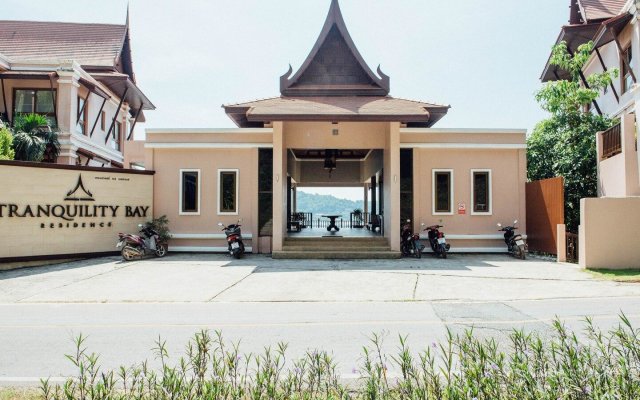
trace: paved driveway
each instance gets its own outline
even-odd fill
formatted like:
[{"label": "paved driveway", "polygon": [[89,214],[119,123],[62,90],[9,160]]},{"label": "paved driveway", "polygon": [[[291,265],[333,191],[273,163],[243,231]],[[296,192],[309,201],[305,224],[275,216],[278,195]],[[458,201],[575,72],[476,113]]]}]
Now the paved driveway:
[{"label": "paved driveway", "polygon": [[624,296],[640,295],[640,285],[597,281],[576,266],[536,260],[521,262],[504,255],[452,255],[447,261],[428,257],[421,260],[409,259],[394,261],[326,261],[274,260],[264,256],[252,256],[236,261],[220,255],[175,255],[162,259],[152,259],[126,263],[115,257],[97,259],[37,268],[0,272],[0,303],[52,303],[185,302],[319,302],[492,301]]},{"label": "paved driveway", "polygon": [[90,350],[100,353],[103,367],[113,368],[151,358],[151,349],[159,335],[167,341],[173,354],[182,353],[187,340],[199,329],[221,329],[230,340],[242,340],[242,349],[247,352],[260,352],[263,347],[282,341],[290,343],[290,357],[297,357],[310,348],[321,348],[333,352],[345,377],[349,376],[361,357],[361,347],[372,332],[386,332],[389,337],[386,350],[395,351],[397,334],[409,335],[411,345],[417,350],[443,337],[447,329],[457,332],[473,327],[476,334],[504,340],[514,327],[547,335],[551,333],[551,322],[557,315],[572,328],[580,329],[585,315],[593,316],[596,323],[605,329],[617,323],[617,314],[622,310],[635,322],[640,321],[640,285],[598,281],[575,266],[535,260],[521,262],[502,255],[452,255],[447,261],[431,258],[391,261],[276,261],[264,256],[251,256],[235,262],[221,255],[173,255],[163,259],[124,263],[114,257],[77,262],[47,267],[0,272],[0,385],[37,384],[39,377],[68,376],[75,372],[63,355],[72,352],[72,338],[80,333],[90,336],[87,343]]}]

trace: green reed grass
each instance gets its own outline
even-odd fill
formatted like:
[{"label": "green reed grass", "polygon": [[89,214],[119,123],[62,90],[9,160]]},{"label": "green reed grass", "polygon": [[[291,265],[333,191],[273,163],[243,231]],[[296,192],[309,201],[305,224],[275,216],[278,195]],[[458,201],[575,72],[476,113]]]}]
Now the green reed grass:
[{"label": "green reed grass", "polygon": [[189,399],[425,399],[432,400],[475,399],[479,400],[508,399],[640,399],[640,334],[623,314],[616,329],[604,332],[597,328],[589,318],[585,322],[585,334],[581,339],[557,320],[553,325],[555,334],[547,340],[536,334],[513,331],[507,343],[500,346],[494,339],[480,339],[470,331],[458,336],[449,331],[445,341],[431,344],[417,354],[410,350],[406,337],[399,337],[396,354],[388,355],[383,350],[383,335],[374,334],[362,351],[362,356],[357,371],[360,377],[356,382],[341,382],[335,361],[329,353],[322,351],[309,351],[297,360],[286,359],[287,346],[281,343],[258,354],[243,354],[237,344],[225,342],[220,332],[199,331],[190,341],[183,357],[170,364],[165,342],[158,340],[153,352],[161,367],[152,369],[147,362],[107,372],[100,367],[98,355],[88,352],[85,346],[86,337],[80,335],[75,342],[75,353],[67,356],[77,369],[77,375],[60,385],[51,385],[48,380],[41,381],[41,397],[48,400]]}]

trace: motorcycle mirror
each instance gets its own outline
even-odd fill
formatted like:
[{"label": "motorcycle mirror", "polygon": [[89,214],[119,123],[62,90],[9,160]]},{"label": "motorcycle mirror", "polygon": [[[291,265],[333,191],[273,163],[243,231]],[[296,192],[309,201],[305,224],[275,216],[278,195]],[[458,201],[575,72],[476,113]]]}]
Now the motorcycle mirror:
[{"label": "motorcycle mirror", "polygon": [[498,227],[502,227],[502,224],[500,223],[497,224]]},{"label": "motorcycle mirror", "polygon": [[219,224],[217,225],[221,227],[225,225],[221,223],[220,223],[217,223]]},{"label": "motorcycle mirror", "polygon": [[425,223],[421,223],[421,226],[425,226],[426,224]]},{"label": "motorcycle mirror", "polygon": [[518,220],[515,220],[514,223],[515,226],[518,222]]},{"label": "motorcycle mirror", "polygon": [[241,223],[243,221],[241,217],[239,220],[238,218],[238,223]]},{"label": "motorcycle mirror", "polygon": [[138,227],[141,228],[143,227],[143,224],[138,224]]},{"label": "motorcycle mirror", "polygon": [[406,222],[409,223],[412,221],[409,219],[407,219]]}]

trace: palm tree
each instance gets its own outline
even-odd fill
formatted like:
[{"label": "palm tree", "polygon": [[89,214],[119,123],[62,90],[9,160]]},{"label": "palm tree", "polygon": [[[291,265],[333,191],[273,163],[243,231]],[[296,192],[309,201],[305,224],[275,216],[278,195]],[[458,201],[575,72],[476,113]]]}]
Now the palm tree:
[{"label": "palm tree", "polygon": [[60,144],[58,140],[58,133],[52,130],[48,125],[48,120],[44,116],[36,114],[25,114],[17,116],[14,125],[14,134],[13,145],[15,152],[15,159],[21,161],[44,162],[54,163],[60,152]]}]

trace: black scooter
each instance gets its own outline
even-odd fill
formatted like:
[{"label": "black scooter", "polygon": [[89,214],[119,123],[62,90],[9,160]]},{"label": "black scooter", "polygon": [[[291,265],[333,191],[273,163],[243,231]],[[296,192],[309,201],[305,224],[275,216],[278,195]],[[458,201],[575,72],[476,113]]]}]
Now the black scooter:
[{"label": "black scooter", "polygon": [[241,232],[241,224],[240,226],[241,219],[235,224],[226,226],[222,223],[218,223],[218,226],[222,227],[222,231],[225,233],[227,238],[229,255],[237,259],[241,258],[245,254],[245,249]]},{"label": "black scooter", "polygon": [[508,247],[508,250],[513,256],[522,260],[525,260],[526,256],[527,246],[526,242],[520,234],[516,234],[515,230],[519,229],[516,226],[519,220],[515,220],[512,226],[502,227],[501,222],[496,225],[501,228],[499,231],[504,232],[504,240]]},{"label": "black scooter", "polygon": [[[445,234],[438,229],[444,227],[441,225],[434,225],[425,228],[424,231],[428,231],[428,239],[431,246],[432,250],[436,256],[442,257],[443,259],[447,259],[447,254],[450,250],[450,244],[446,243]],[[422,224],[423,228],[426,224]]]},{"label": "black scooter", "polygon": [[414,256],[419,259],[420,259],[422,255],[422,251],[425,246],[421,244],[420,240],[420,236],[417,234],[413,234],[411,224],[411,220],[407,220],[403,226],[401,232],[401,252],[404,257]]}]

